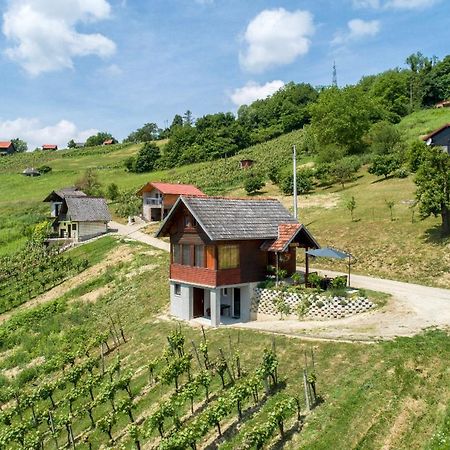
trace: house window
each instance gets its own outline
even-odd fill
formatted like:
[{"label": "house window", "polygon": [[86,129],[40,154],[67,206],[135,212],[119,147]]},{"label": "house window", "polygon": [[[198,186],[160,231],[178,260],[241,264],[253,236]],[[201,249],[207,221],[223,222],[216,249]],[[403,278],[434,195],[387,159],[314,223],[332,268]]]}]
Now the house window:
[{"label": "house window", "polygon": [[181,285],[177,283],[177,284],[174,285],[174,291],[175,295],[179,296],[180,294],[181,296]]},{"label": "house window", "polygon": [[72,229],[73,231],[77,230],[77,224],[76,223],[72,223]]},{"label": "house window", "polygon": [[196,219],[193,217],[191,219],[191,225],[192,227],[196,227],[197,223]]},{"label": "house window", "polygon": [[228,296],[228,288],[223,288],[222,291],[222,295],[224,296]]},{"label": "house window", "polygon": [[195,245],[194,265],[194,266],[199,267],[205,267],[205,250],[203,245]]},{"label": "house window", "polygon": [[218,247],[218,253],[219,269],[228,269],[235,268],[239,267],[239,245],[222,245]]},{"label": "house window", "polygon": [[184,218],[184,227],[190,227],[190,217],[189,215],[185,215]]},{"label": "house window", "polygon": [[182,264],[185,265],[190,266],[191,264],[191,246],[189,245],[182,245]]},{"label": "house window", "polygon": [[172,259],[174,264],[181,264],[181,248],[180,244],[173,244],[172,249],[173,255]]}]

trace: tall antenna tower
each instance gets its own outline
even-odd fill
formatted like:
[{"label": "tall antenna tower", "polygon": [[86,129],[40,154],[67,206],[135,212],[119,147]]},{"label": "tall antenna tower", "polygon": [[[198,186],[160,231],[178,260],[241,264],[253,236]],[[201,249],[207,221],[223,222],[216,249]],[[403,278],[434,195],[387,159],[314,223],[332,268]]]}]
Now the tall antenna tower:
[{"label": "tall antenna tower", "polygon": [[332,81],[332,85],[333,87],[337,87],[338,86],[337,79],[337,75],[336,64],[334,60],[333,63],[333,68]]}]

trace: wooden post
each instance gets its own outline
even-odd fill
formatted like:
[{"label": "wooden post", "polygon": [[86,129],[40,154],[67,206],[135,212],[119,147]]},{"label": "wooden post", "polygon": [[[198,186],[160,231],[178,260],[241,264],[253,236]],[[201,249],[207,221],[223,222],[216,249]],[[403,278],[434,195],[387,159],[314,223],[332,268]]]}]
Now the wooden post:
[{"label": "wooden post", "polygon": [[306,370],[305,368],[303,371],[303,376],[304,388],[306,404],[308,411],[311,411],[311,402],[309,389]]},{"label": "wooden post", "polygon": [[305,247],[305,287],[309,286],[308,285],[309,271],[309,254],[306,252],[310,249],[307,247]]},{"label": "wooden post", "polygon": [[350,279],[351,263],[351,257],[349,254],[348,261],[348,287],[352,286],[351,285],[350,283]]}]

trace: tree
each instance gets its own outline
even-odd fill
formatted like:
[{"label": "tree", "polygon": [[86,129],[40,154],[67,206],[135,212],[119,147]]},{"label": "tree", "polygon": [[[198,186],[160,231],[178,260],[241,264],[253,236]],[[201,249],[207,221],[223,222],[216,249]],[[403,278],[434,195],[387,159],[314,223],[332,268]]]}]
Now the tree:
[{"label": "tree", "polygon": [[131,191],[127,191],[121,193],[118,198],[117,205],[116,213],[120,216],[125,218],[131,216],[135,216],[139,214],[141,209],[142,204],[142,200],[136,196],[135,192]]},{"label": "tree", "polygon": [[74,140],[72,138],[67,144],[67,148],[76,148],[76,144]]},{"label": "tree", "polygon": [[423,142],[418,140],[412,142],[409,147],[408,152],[408,159],[409,167],[412,172],[416,172],[420,166],[420,165],[428,151],[428,146]]},{"label": "tree", "polygon": [[311,116],[312,118],[311,123],[320,144],[326,145],[330,144],[334,144],[342,148],[348,153],[358,153],[364,150],[366,146],[363,140],[363,136],[367,133],[372,123],[376,122],[382,115],[382,108],[379,106],[359,87],[350,86],[341,90],[336,88],[330,88],[323,91],[320,95],[318,101],[310,106]]},{"label": "tree", "polygon": [[147,142],[139,151],[136,157],[132,167],[132,171],[138,173],[149,172],[154,170],[156,162],[158,161],[161,155],[159,148],[154,142]]},{"label": "tree", "polygon": [[191,126],[195,123],[194,122],[191,110],[188,110],[184,113],[183,118],[183,125],[187,126]]},{"label": "tree", "polygon": [[75,182],[75,187],[81,190],[87,194],[87,195],[100,196],[102,195],[101,188],[102,185],[98,179],[98,175],[96,171],[91,168],[87,168],[83,176]]},{"label": "tree", "polygon": [[419,210],[420,216],[423,220],[431,215],[437,216],[441,215],[442,224],[441,229],[443,237],[450,235],[450,216],[449,212],[450,204],[450,155],[438,147],[430,147],[424,156],[416,173],[415,182],[417,186],[416,197],[419,203]]},{"label": "tree", "polygon": [[374,153],[382,155],[393,153],[399,145],[402,140],[401,134],[395,126],[385,120],[374,124],[364,138],[366,142],[370,147],[370,150]]},{"label": "tree", "polygon": [[111,200],[113,201],[117,200],[120,194],[118,186],[114,183],[110,183],[107,187],[107,197]]},{"label": "tree", "polygon": [[354,179],[356,172],[360,169],[361,165],[360,161],[355,157],[346,157],[336,162],[329,167],[329,172],[334,182],[337,182],[341,184],[343,189],[346,182],[351,181]]},{"label": "tree", "polygon": [[253,171],[248,171],[245,178],[244,183],[244,188],[246,192],[250,195],[254,194],[262,188],[265,184],[262,175],[257,173]]},{"label": "tree", "polygon": [[[297,192],[300,194],[306,194],[310,192],[314,187],[313,182],[313,171],[310,169],[301,169],[297,171],[296,182],[297,180]],[[294,185],[293,174],[290,169],[281,176],[280,184],[280,188],[283,193],[287,195],[293,195]]]},{"label": "tree", "polygon": [[180,126],[183,126],[183,118],[181,115],[177,114],[176,114],[173,119],[172,123],[170,127],[171,131],[174,127]]},{"label": "tree", "polygon": [[18,138],[14,138],[16,139],[12,139],[11,141],[14,146],[15,152],[20,153],[26,152],[28,149],[27,143],[24,141]]},{"label": "tree", "polygon": [[153,141],[158,139],[161,131],[155,123],[145,123],[144,126],[131,133],[124,141],[125,142],[137,143],[144,142],[148,142]]},{"label": "tree", "polygon": [[95,135],[90,136],[86,141],[85,146],[85,147],[89,147],[102,145],[104,141],[111,139],[115,139],[111,136],[113,135],[107,132],[99,132]]},{"label": "tree", "polygon": [[400,168],[401,166],[400,158],[395,154],[390,155],[378,155],[374,157],[372,164],[369,168],[368,172],[377,176],[384,176],[386,180],[390,175]]},{"label": "tree", "polygon": [[350,200],[348,200],[346,204],[346,208],[350,211],[351,216],[351,220],[353,223],[354,219],[354,212],[356,208],[356,201],[353,195]]}]

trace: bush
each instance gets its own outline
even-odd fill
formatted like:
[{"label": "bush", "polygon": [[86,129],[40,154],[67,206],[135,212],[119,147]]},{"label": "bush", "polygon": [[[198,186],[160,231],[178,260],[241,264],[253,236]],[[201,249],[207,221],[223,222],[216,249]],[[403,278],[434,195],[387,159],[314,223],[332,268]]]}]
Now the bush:
[{"label": "bush", "polygon": [[[314,172],[310,169],[302,169],[297,172],[297,192],[300,194],[306,194],[312,191],[314,186],[313,182],[313,178]],[[293,172],[287,172],[281,177],[280,184],[280,188],[282,192],[286,195],[292,195],[294,188]]]},{"label": "bush", "polygon": [[47,165],[44,165],[37,168],[37,170],[42,174],[48,173],[52,171],[52,169],[51,167]]},{"label": "bush", "polygon": [[406,167],[400,167],[399,169],[394,172],[393,176],[397,178],[402,178],[400,179],[406,178],[409,176],[409,172]]},{"label": "bush", "polygon": [[333,279],[331,283],[331,287],[335,289],[345,289],[347,285],[347,278],[344,276],[338,276]]},{"label": "bush", "polygon": [[258,283],[257,287],[261,289],[271,289],[275,287],[275,281],[270,279],[267,280],[263,281],[262,281]]},{"label": "bush", "polygon": [[399,156],[395,154],[388,155],[378,155],[373,158],[372,165],[369,167],[368,172],[377,176],[384,176],[386,180],[387,177],[400,168],[401,164]]},{"label": "bush", "polygon": [[107,198],[108,198],[113,201],[117,200],[120,194],[118,186],[114,183],[110,183],[107,187]]},{"label": "bush", "polygon": [[253,194],[257,192],[263,187],[265,186],[265,184],[262,175],[257,173],[253,171],[248,171],[245,178],[244,183],[244,188],[248,195],[249,194]]},{"label": "bush", "polygon": [[354,180],[356,172],[360,169],[361,163],[358,157],[353,156],[351,157],[346,157],[335,163],[330,166],[329,171],[331,177],[335,183],[340,183],[344,189],[344,183]]},{"label": "bush", "polygon": [[315,273],[311,273],[308,277],[308,282],[312,287],[319,288],[321,283],[322,277]]},{"label": "bush", "polygon": [[127,169],[137,173],[150,172],[154,169],[157,162],[161,156],[159,148],[155,143],[151,142],[146,142],[145,144],[138,153],[135,159],[131,169]]}]

